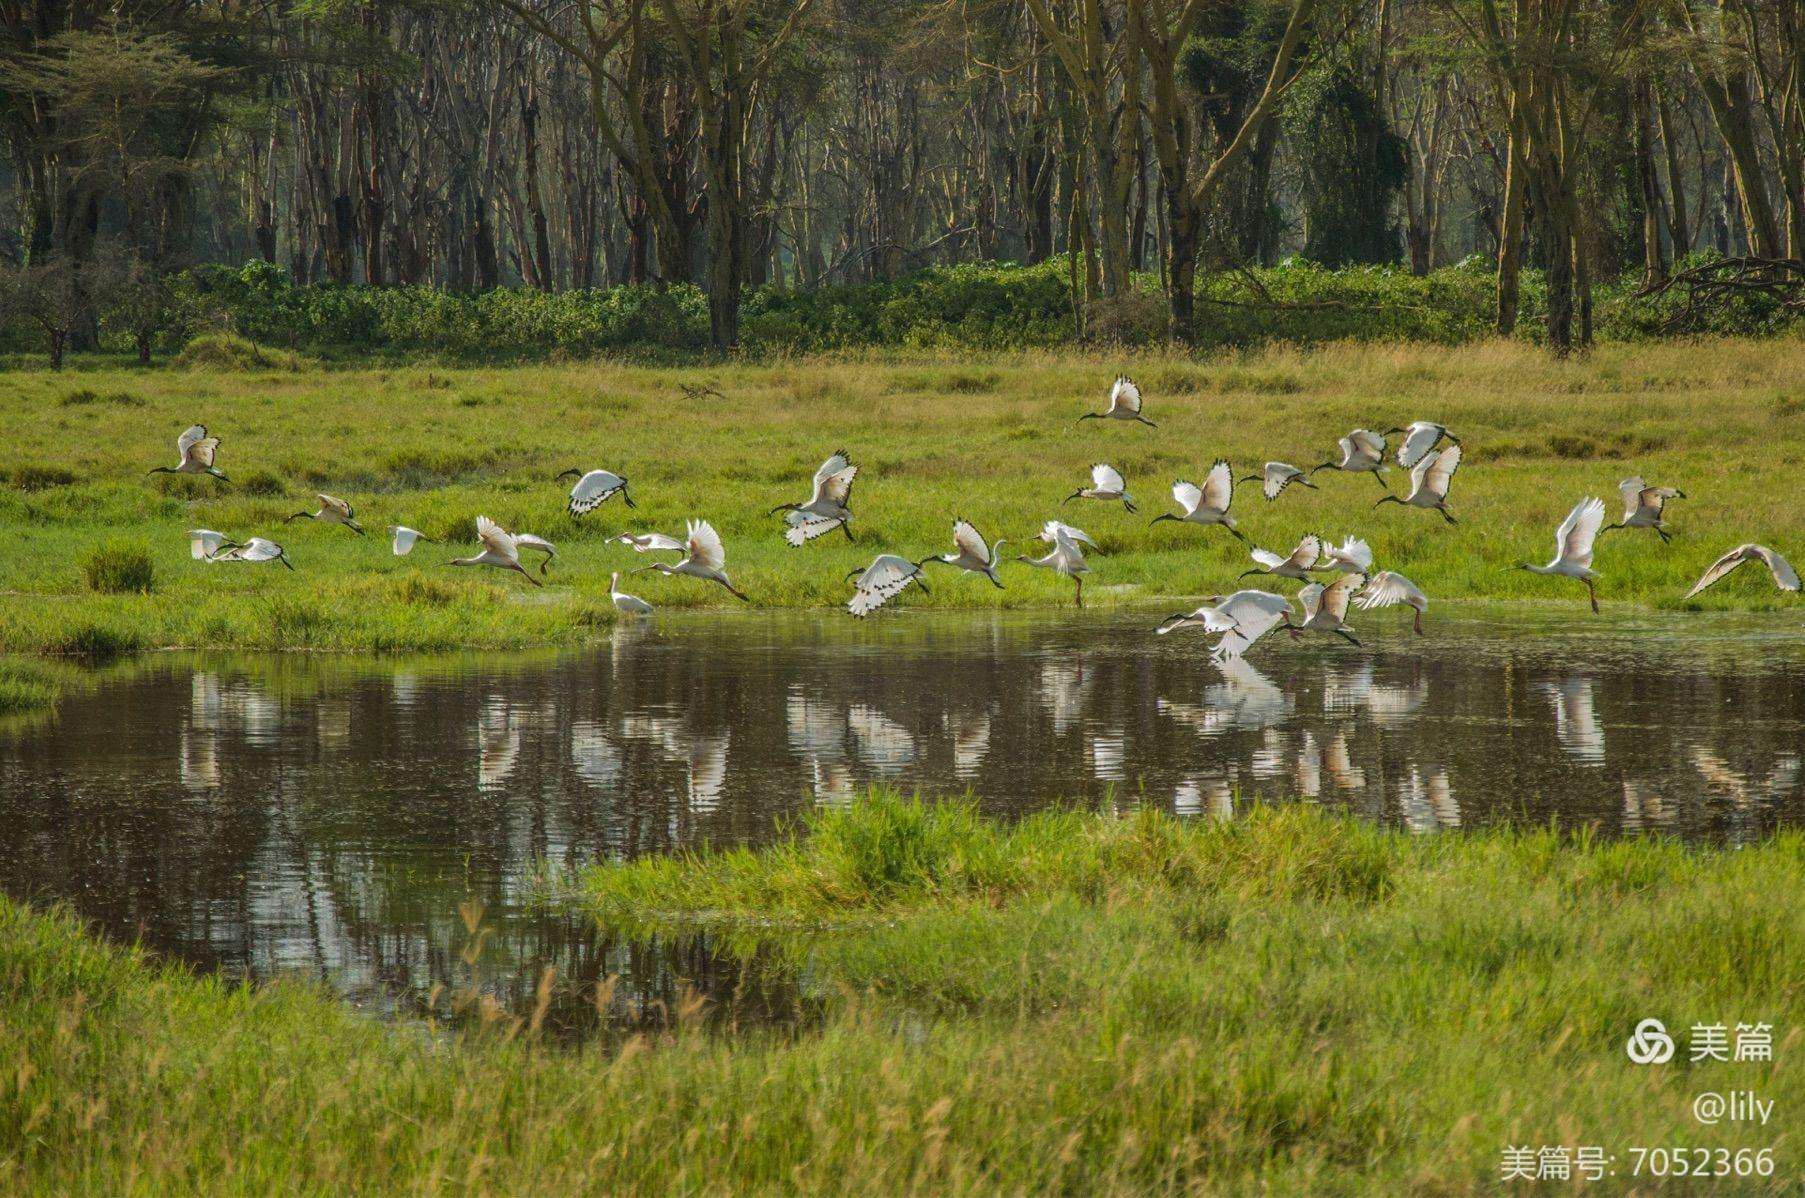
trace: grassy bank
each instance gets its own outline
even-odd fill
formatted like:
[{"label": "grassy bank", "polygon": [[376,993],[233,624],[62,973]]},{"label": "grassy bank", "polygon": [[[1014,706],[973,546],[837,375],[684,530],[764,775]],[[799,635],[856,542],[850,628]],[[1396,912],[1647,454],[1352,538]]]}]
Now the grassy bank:
[{"label": "grassy bank", "polygon": [[[1,374],[0,435],[17,448],[0,491],[2,650],[94,651],[169,646],[422,650],[580,641],[615,617],[605,595],[609,571],[646,560],[603,540],[623,528],[680,531],[685,517],[708,517],[724,535],[732,578],[761,605],[830,605],[846,598],[845,573],[885,549],[917,556],[946,549],[955,514],[1022,549],[1046,517],[1061,513],[1101,541],[1086,597],[1096,604],[1175,603],[1228,587],[1248,560],[1223,531],[1149,523],[1175,477],[1200,478],[1217,456],[1249,471],[1269,457],[1314,466],[1349,428],[1440,418],[1465,437],[1470,454],[1452,489],[1458,528],[1420,510],[1371,508],[1379,490],[1367,479],[1325,473],[1320,493],[1294,488],[1269,505],[1249,486],[1235,500],[1242,527],[1259,545],[1287,549],[1305,532],[1368,537],[1384,566],[1404,570],[1436,600],[1479,598],[1578,604],[1579,587],[1510,570],[1513,561],[1549,557],[1554,526],[1579,495],[1605,496],[1630,472],[1688,492],[1669,509],[1676,541],[1664,547],[1648,532],[1609,534],[1598,558],[1606,604],[1672,605],[1708,563],[1729,546],[1754,538],[1799,554],[1805,495],[1772,482],[1794,474],[1805,445],[1805,342],[1731,341],[1604,347],[1587,360],[1558,364],[1527,345],[1359,346],[1269,350],[1204,358],[1041,351],[985,357],[839,357],[673,370],[602,364],[486,369],[142,371],[95,363],[63,373]],[[857,544],[835,536],[793,551],[768,508],[805,497],[809,474],[829,450],[844,445],[863,468],[855,494]],[[548,588],[442,565],[469,544],[479,511],[561,546]],[[901,600],[912,607],[1067,604],[1068,581],[1010,563],[1005,590],[949,575]],[[276,537],[298,568],[218,567],[189,560],[184,532],[191,526]],[[630,477],[639,510],[614,502],[580,522],[565,516],[558,470],[604,464]],[[175,435],[198,420],[224,439],[219,462],[237,486],[144,472],[175,461]],[[1118,368],[1139,378],[1158,429],[1073,420],[1098,408]],[[97,592],[83,567],[102,545],[117,555],[123,544],[149,551],[150,587]],[[1143,511],[1085,502],[1059,506],[1097,460],[1123,468]],[[708,584],[643,576],[631,588],[659,606],[736,604]],[[371,535],[281,518],[314,505],[315,489],[350,499]],[[1763,580],[1737,577],[1704,599],[1707,606],[1771,607],[1788,603]],[[381,529],[394,522],[454,541],[390,557]],[[1393,611],[1362,617],[1367,628],[1401,628],[1405,619]],[[681,386],[714,385],[720,397],[686,399]]]},{"label": "grassy bank", "polygon": [[[1753,1089],[1787,1113],[1805,1098],[1796,1066],[1805,990],[1788,948],[1804,933],[1805,840],[1793,832],[1736,852],[1506,831],[1419,839],[1301,810],[1260,810],[1233,824],[1049,813],[1005,828],[970,811],[883,799],[832,815],[775,849],[628,864],[584,879],[587,900],[618,916],[654,923],[704,918],[780,950],[827,1003],[820,1026],[729,1038],[696,1030],[570,1055],[487,1034],[435,1040],[365,1020],[299,985],[240,990],[161,968],[83,937],[69,920],[0,905],[0,1188],[10,1193],[317,1192],[1103,1192],[1462,1193],[1491,1188],[1504,1144],[1602,1144],[1620,1169],[1596,1193],[1665,1188],[1630,1175],[1631,1144],[1774,1147],[1775,1176],[1729,1182],[1724,1193],[1791,1192],[1800,1170],[1794,1120],[1759,1129],[1694,1124],[1687,1103],[1700,1090]],[[1653,1015],[1682,1030],[1695,1022],[1769,1021],[1775,1026],[1775,1063],[1629,1065],[1622,1044],[1636,1021]]]}]

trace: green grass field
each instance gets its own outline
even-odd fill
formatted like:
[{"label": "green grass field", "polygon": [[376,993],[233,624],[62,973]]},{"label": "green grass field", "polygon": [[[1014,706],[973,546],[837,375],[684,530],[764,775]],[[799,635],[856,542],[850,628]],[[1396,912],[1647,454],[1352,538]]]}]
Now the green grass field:
[{"label": "green grass field", "polygon": [[[1258,809],[1231,823],[1053,813],[998,826],[962,805],[935,807],[879,796],[766,851],[644,861],[588,874],[565,900],[650,927],[704,922],[794,971],[823,1004],[820,1021],[796,1030],[711,1031],[693,1010],[675,1031],[609,1048],[557,1050],[509,1022],[459,1036],[377,1023],[298,983],[244,989],[159,966],[86,937],[68,919],[0,903],[0,1190],[10,1194],[534,1193],[1075,1193],[1462,1194],[1494,1190],[1504,1145],[1603,1145],[1618,1172],[1587,1192],[1796,1193],[1805,987],[1791,951],[1804,933],[1805,841],[1793,831],[1735,851],[1508,830],[1419,838],[1300,808]],[[1622,1049],[1631,1028],[1650,1016],[1682,1032],[1695,1022],[1771,1022],[1775,1061],[1633,1066]],[[1632,1146],[1772,1149],[1773,1173],[1704,1183],[1635,1176]],[[1692,1094],[1752,1089],[1782,1112],[1768,1128],[1693,1122]]]},{"label": "green grass field", "polygon": [[[1147,522],[1169,506],[1172,478],[1199,479],[1218,456],[1249,473],[1270,457],[1308,467],[1334,456],[1335,439],[1356,425],[1381,429],[1422,417],[1449,423],[1469,449],[1450,498],[1461,525],[1393,505],[1375,512],[1372,480],[1324,472],[1319,494],[1294,488],[1270,505],[1250,485],[1236,493],[1239,524],[1258,545],[1286,550],[1305,532],[1360,536],[1437,600],[1531,600],[1579,608],[1580,586],[1510,570],[1513,561],[1551,556],[1553,527],[1580,495],[1599,494],[1616,510],[1615,483],[1632,472],[1688,492],[1668,509],[1676,540],[1664,548],[1649,531],[1608,534],[1597,561],[1607,613],[1626,604],[1671,606],[1718,553],[1751,538],[1805,556],[1805,494],[1788,484],[1805,452],[1805,343],[1789,340],[1605,346],[1584,361],[1556,363],[1532,347],[1507,344],[1266,350],[1208,358],[1050,353],[976,359],[883,356],[676,369],[597,364],[501,369],[274,370],[256,373],[129,369],[103,363],[1,376],[0,434],[12,448],[0,497],[2,650],[96,650],[140,646],[322,647],[399,651],[577,641],[615,618],[606,596],[608,572],[647,560],[603,539],[625,528],[680,532],[686,517],[709,518],[725,537],[730,574],[758,605],[829,605],[847,598],[846,572],[887,549],[917,557],[948,548],[950,520],[962,515],[1022,550],[1047,516],[1062,515],[1101,541],[1086,598],[1095,604],[1168,604],[1227,589],[1248,560],[1224,530]],[[842,445],[863,468],[855,493],[856,545],[834,535],[796,551],[783,543],[772,505],[803,498],[814,466]],[[505,575],[450,570],[442,562],[469,549],[478,512],[557,542],[562,553],[543,592]],[[1069,581],[1010,563],[1004,591],[948,574],[901,600],[910,607],[1067,604]],[[298,570],[192,562],[183,533],[192,526],[278,539]],[[613,468],[630,478],[639,510],[615,502],[572,522],[553,474],[570,466]],[[148,548],[156,573],[150,593],[90,591],[83,562],[104,541]],[[144,472],[175,461],[175,436],[196,421],[224,439],[219,461],[236,486]],[[1088,501],[1059,506],[1097,460],[1121,467],[1143,508],[1138,516]],[[1141,381],[1157,428],[1074,419],[1099,407],[1118,369]],[[659,606],[736,604],[710,584],[642,575],[630,588]],[[281,518],[314,505],[315,489],[351,500],[371,535]],[[1736,577],[1703,600],[1709,606],[1787,606],[1765,578]],[[394,522],[462,541],[392,558],[382,528]],[[686,399],[680,385],[714,384],[724,398]],[[1367,626],[1402,627],[1405,615],[1367,615]]]}]

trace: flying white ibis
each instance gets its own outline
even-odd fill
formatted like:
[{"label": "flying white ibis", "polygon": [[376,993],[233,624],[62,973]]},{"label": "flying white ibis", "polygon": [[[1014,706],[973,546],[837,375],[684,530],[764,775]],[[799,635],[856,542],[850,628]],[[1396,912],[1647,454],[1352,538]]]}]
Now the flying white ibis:
[{"label": "flying white ibis", "polygon": [[1766,565],[1777,587],[1785,592],[1799,592],[1801,588],[1800,577],[1792,565],[1780,554],[1765,545],[1750,543],[1733,548],[1715,562],[1683,598],[1691,599],[1717,582],[1745,562],[1759,561]]},{"label": "flying white ibis", "polygon": [[1325,469],[1335,469],[1350,473],[1369,472],[1383,489],[1390,490],[1381,473],[1386,445],[1385,437],[1366,429],[1355,429],[1338,441],[1341,457],[1339,461],[1326,462],[1313,468],[1310,475]]},{"label": "flying white ibis", "polygon": [[1641,476],[1633,476],[1618,484],[1625,514],[1620,522],[1605,526],[1600,532],[1623,528],[1653,528],[1664,543],[1671,539],[1666,529],[1663,515],[1665,503],[1673,498],[1686,498],[1684,492],[1676,488],[1647,486]]},{"label": "flying white ibis", "polygon": [[847,574],[848,579],[856,578],[855,593],[847,605],[848,611],[856,617],[862,617],[879,608],[913,582],[927,592],[921,565],[895,554],[880,554],[863,571],[855,569]]},{"label": "flying white ibis", "polygon": [[279,544],[261,537],[252,537],[241,545],[227,550],[214,559],[221,562],[233,561],[254,562],[279,561],[290,570],[295,570]]},{"label": "flying white ibis", "polygon": [[1175,481],[1172,488],[1173,497],[1183,511],[1182,515],[1162,514],[1153,518],[1152,523],[1168,520],[1206,525],[1220,525],[1245,543],[1248,539],[1239,532],[1232,517],[1227,513],[1233,498],[1234,476],[1227,460],[1217,460],[1201,487],[1184,480]]},{"label": "flying white ibis", "polygon": [[1094,499],[1113,502],[1120,500],[1128,512],[1132,513],[1137,510],[1133,497],[1126,489],[1125,480],[1120,472],[1112,465],[1101,463],[1091,466],[1092,486],[1074,491],[1064,502],[1079,498]]},{"label": "flying white ibis", "polygon": [[1114,419],[1134,421],[1153,427],[1158,427],[1142,415],[1142,397],[1139,387],[1126,376],[1119,376],[1111,388],[1109,408],[1103,413],[1086,413],[1078,418],[1079,422],[1089,419]]},{"label": "flying white ibis", "polygon": [[288,516],[284,522],[291,522],[296,519],[305,518],[328,524],[337,524],[348,528],[360,535],[365,535],[361,525],[355,520],[353,510],[350,504],[343,500],[323,493],[317,493],[320,504],[319,510],[313,512],[301,511]]},{"label": "flying white ibis", "polygon": [[238,547],[239,543],[232,540],[223,533],[207,529],[189,529],[191,557],[196,560],[214,560],[221,550]]},{"label": "flying white ibis", "polygon": [[1240,478],[1240,482],[1262,482],[1262,494],[1269,501],[1274,500],[1292,483],[1311,489],[1319,489],[1304,471],[1285,462],[1269,461],[1264,464],[1261,474]]},{"label": "flying white ibis", "polygon": [[1368,573],[1374,562],[1374,554],[1366,540],[1348,536],[1340,547],[1324,541],[1324,558],[1319,564],[1321,568],[1337,570],[1344,573]]},{"label": "flying white ibis", "polygon": [[681,551],[685,548],[683,540],[665,534],[654,532],[638,534],[623,532],[607,539],[607,543],[629,545],[638,553],[669,551]]},{"label": "flying white ibis", "polygon": [[725,555],[724,547],[718,533],[707,521],[688,521],[684,557],[676,563],[655,562],[631,572],[636,573],[654,571],[669,575],[681,575],[718,583],[739,599],[749,602],[749,597],[735,588],[724,571]]},{"label": "flying white ibis", "polygon": [[1448,510],[1446,498],[1452,477],[1458,468],[1462,457],[1462,447],[1456,443],[1434,454],[1427,454],[1418,460],[1411,473],[1411,490],[1404,499],[1389,493],[1374,504],[1375,509],[1388,502],[1424,508],[1439,512],[1445,521],[1451,524],[1458,523]]},{"label": "flying white ibis", "polygon": [[1422,620],[1428,606],[1428,599],[1418,586],[1406,577],[1394,571],[1383,571],[1371,576],[1355,600],[1356,605],[1364,611],[1403,603],[1414,610],[1414,629],[1417,635],[1424,635]]},{"label": "flying white ibis", "polygon": [[1040,559],[1018,554],[1017,560],[1032,566],[1051,569],[1072,578],[1075,584],[1075,604],[1082,608],[1082,575],[1091,571],[1083,556],[1081,545],[1086,543],[1096,548],[1096,543],[1081,531],[1058,521],[1047,521],[1039,538],[1054,548]]},{"label": "flying white ibis", "polygon": [[415,544],[420,541],[432,541],[433,539],[420,531],[406,526],[390,526],[389,530],[392,536],[392,553],[396,556],[405,556],[410,554]]},{"label": "flying white ibis", "polygon": [[1290,609],[1290,603],[1284,596],[1270,592],[1250,589],[1236,592],[1226,597],[1213,596],[1192,613],[1171,615],[1156,628],[1156,633],[1163,634],[1185,627],[1202,626],[1206,632],[1219,632],[1224,634],[1213,651],[1226,657],[1236,657],[1283,620]]},{"label": "flying white ibis", "polygon": [[1461,441],[1445,426],[1431,421],[1416,421],[1406,428],[1393,428],[1386,431],[1386,437],[1403,434],[1404,438],[1397,451],[1396,459],[1401,468],[1412,469],[1444,439],[1457,446]]},{"label": "flying white ibis", "polygon": [[559,473],[554,482],[577,475],[578,481],[572,486],[568,507],[569,514],[574,517],[589,513],[619,492],[629,509],[637,506],[630,496],[627,479],[608,470],[596,469],[585,472],[573,468]]},{"label": "flying white ibis", "polygon": [[148,471],[146,475],[160,473],[185,474],[206,474],[229,484],[230,480],[214,465],[216,453],[221,439],[209,436],[205,426],[197,424],[186,429],[178,439],[179,463],[174,467],[157,467]]},{"label": "flying white ibis", "polygon": [[788,527],[784,536],[790,545],[797,547],[836,528],[841,529],[849,541],[853,539],[849,526],[849,499],[859,467],[851,463],[843,449],[830,455],[814,473],[810,499],[804,503],[780,504],[771,513],[784,512]]},{"label": "flying white ibis", "polygon": [[1349,603],[1353,595],[1366,581],[1365,575],[1348,573],[1328,585],[1313,583],[1303,588],[1297,596],[1304,618],[1301,624],[1293,623],[1289,608],[1281,616],[1294,638],[1305,631],[1319,631],[1339,636],[1358,647],[1361,643],[1345,623]]},{"label": "flying white ibis", "polygon": [[1309,581],[1311,570],[1316,569],[1322,550],[1322,541],[1312,533],[1304,537],[1288,556],[1257,547],[1250,548],[1250,555],[1259,567],[1242,572],[1239,577],[1244,578],[1253,575],[1268,575],[1305,581]]},{"label": "flying white ibis", "polygon": [[992,545],[987,546],[984,539],[972,524],[963,519],[956,519],[953,525],[954,552],[922,559],[918,564],[941,563],[956,567],[967,573],[978,573],[987,577],[998,589],[1004,589],[997,573],[1000,546],[1006,542],[1000,538]]},{"label": "flying white ibis", "polygon": [[1593,613],[1600,611],[1594,583],[1599,576],[1591,569],[1594,543],[1602,524],[1605,510],[1602,500],[1592,497],[1580,500],[1563,521],[1556,533],[1556,557],[1544,566],[1520,561],[1516,567],[1543,575],[1556,575],[1577,579],[1586,585]]},{"label": "flying white ibis", "polygon": [[618,585],[620,573],[616,571],[611,574],[610,595],[613,606],[622,613],[632,615],[650,615],[654,610],[651,604],[636,596],[621,592]]},{"label": "flying white ibis", "polygon": [[486,516],[480,514],[476,520],[477,535],[483,551],[473,556],[451,560],[448,564],[455,566],[487,566],[518,572],[535,587],[543,585],[522,566],[519,556],[519,543],[516,537]]}]

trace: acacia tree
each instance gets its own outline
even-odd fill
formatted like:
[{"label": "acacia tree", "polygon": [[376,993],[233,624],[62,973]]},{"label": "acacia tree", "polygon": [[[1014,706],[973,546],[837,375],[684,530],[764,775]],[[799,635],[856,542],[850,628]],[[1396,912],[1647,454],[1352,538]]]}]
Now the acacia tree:
[{"label": "acacia tree", "polygon": [[1275,116],[1283,97],[1303,72],[1299,55],[1317,9],[1317,0],[1296,0],[1275,50],[1262,87],[1231,138],[1212,147],[1204,169],[1196,171],[1196,122],[1189,98],[1180,93],[1178,52],[1196,30],[1206,7],[1205,0],[1186,0],[1175,10],[1170,0],[1128,0],[1129,19],[1136,25],[1147,59],[1150,79],[1148,117],[1167,208],[1168,241],[1166,269],[1169,335],[1187,341],[1194,335],[1195,274],[1206,218],[1212,199]]}]

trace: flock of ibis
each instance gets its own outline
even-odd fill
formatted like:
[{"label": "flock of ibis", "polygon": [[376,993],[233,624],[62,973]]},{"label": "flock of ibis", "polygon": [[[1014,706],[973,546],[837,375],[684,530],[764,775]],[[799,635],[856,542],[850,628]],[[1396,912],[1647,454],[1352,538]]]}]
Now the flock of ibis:
[{"label": "flock of ibis", "polygon": [[[1230,514],[1237,484],[1257,483],[1266,501],[1275,501],[1292,485],[1319,490],[1315,476],[1326,470],[1370,474],[1383,493],[1373,507],[1390,503],[1433,511],[1453,525],[1449,491],[1462,461],[1463,443],[1442,423],[1421,421],[1379,432],[1356,428],[1339,440],[1339,457],[1306,470],[1280,460],[1266,462],[1258,473],[1237,478],[1227,460],[1217,460],[1200,484],[1180,479],[1170,489],[1178,511],[1158,514],[1152,520],[1221,527],[1248,547],[1254,565],[1241,575],[1303,582],[1294,600],[1270,590],[1246,589],[1212,597],[1193,612],[1171,615],[1155,629],[1161,634],[1192,626],[1220,636],[1214,652],[1235,657],[1276,627],[1295,637],[1317,632],[1361,644],[1347,622],[1351,606],[1364,610],[1402,604],[1414,610],[1414,630],[1421,636],[1429,599],[1417,585],[1396,569],[1374,571],[1374,553],[1365,541],[1351,536],[1339,546],[1312,533],[1285,554],[1253,545]],[[1594,547],[1602,531],[1650,528],[1666,543],[1665,505],[1686,495],[1674,487],[1650,486],[1638,475],[1620,483],[1623,518],[1607,526],[1605,502],[1593,496],[1578,501],[1555,532],[1555,555],[1547,564],[1517,563],[1522,570],[1580,581],[1598,612]],[[889,552],[847,575],[855,590],[847,608],[855,616],[870,615],[912,584],[925,589],[926,566],[938,564],[983,577],[998,588],[1001,539],[989,543],[972,522],[960,517],[952,523],[952,552],[915,559]],[[676,554],[633,570],[714,582],[742,601],[749,598],[729,580],[722,538],[707,520],[690,520],[683,539],[659,532],[622,532],[608,540],[643,554]],[[852,490],[860,468],[839,450],[817,468],[806,501],[779,505],[786,541],[796,548],[837,529],[851,540]],[[551,542],[535,534],[505,529],[487,516],[476,517],[479,552],[446,564],[512,570],[535,586],[543,585],[522,562],[522,553],[538,554],[542,578],[558,552]],[[1084,551],[1099,549],[1096,540],[1073,524],[1049,518],[1038,534],[1047,551],[1014,560],[1072,578],[1075,604],[1083,606],[1083,576],[1092,572]],[[239,541],[207,528],[190,530],[192,557],[209,562],[278,562],[294,570],[281,545],[260,535]],[[1689,600],[1747,561],[1763,564],[1781,590],[1799,592],[1801,579],[1788,560],[1766,545],[1740,544],[1717,559],[1686,595]],[[566,509],[573,518],[592,512],[618,494],[627,508],[635,507],[626,478],[608,470],[570,469],[556,478],[575,478]],[[179,462],[154,473],[203,474],[230,483],[215,463],[220,441],[196,424],[178,438]],[[1064,498],[1117,504],[1132,514],[1138,508],[1120,469],[1100,462],[1090,470],[1090,482]],[[1078,417],[1158,426],[1144,415],[1141,390],[1123,376],[1114,381],[1107,409]],[[286,520],[308,519],[365,534],[349,502],[320,493],[318,510],[296,512]],[[623,614],[649,616],[653,605],[620,589],[620,570],[610,581],[610,600]],[[1394,494],[1382,474],[1391,437],[1401,437],[1393,460],[1409,472],[1409,492]],[[414,528],[391,526],[392,553],[404,556],[429,537]]]}]

